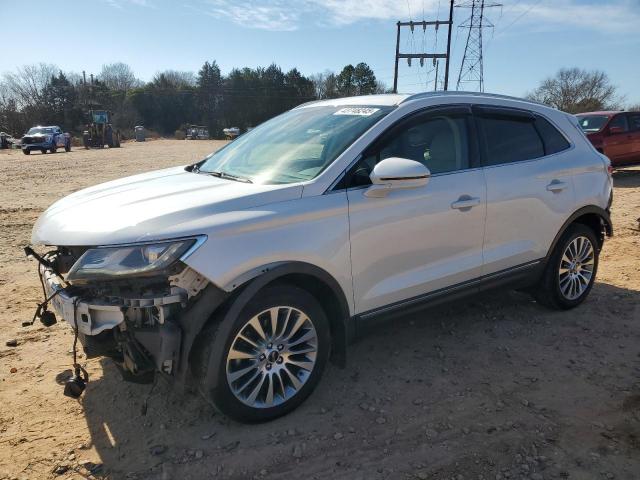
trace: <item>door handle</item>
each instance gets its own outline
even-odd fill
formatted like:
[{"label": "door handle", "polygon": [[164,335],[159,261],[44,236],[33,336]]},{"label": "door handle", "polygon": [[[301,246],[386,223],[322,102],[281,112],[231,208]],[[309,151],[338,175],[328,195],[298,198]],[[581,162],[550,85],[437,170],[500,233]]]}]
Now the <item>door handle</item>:
[{"label": "door handle", "polygon": [[451,204],[451,209],[466,210],[471,209],[471,208],[480,204],[480,198],[475,197],[471,197],[467,195],[463,195],[456,201]]},{"label": "door handle", "polygon": [[551,183],[546,186],[546,190],[548,191],[555,192],[553,193],[559,192],[568,188],[568,184],[565,182],[557,180],[553,180]]}]

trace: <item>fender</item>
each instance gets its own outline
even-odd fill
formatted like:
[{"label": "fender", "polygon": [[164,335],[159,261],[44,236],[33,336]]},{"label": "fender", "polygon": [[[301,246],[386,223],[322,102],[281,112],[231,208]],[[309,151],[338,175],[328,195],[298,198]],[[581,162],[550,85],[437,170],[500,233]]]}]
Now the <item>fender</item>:
[{"label": "fender", "polygon": [[249,281],[234,292],[232,301],[225,310],[217,332],[212,350],[214,354],[210,359],[203,387],[208,391],[215,390],[220,379],[218,367],[223,361],[222,356],[231,340],[231,330],[234,321],[240,314],[249,301],[255,296],[258,291],[268,284],[280,278],[293,274],[302,274],[310,276],[322,282],[331,289],[337,301],[340,318],[329,318],[332,331],[332,357],[339,365],[344,365],[346,358],[346,347],[353,335],[347,300],[337,281],[325,270],[308,263],[293,261],[294,262],[279,263],[273,268],[266,266],[263,269],[265,273]]},{"label": "fender", "polygon": [[604,209],[595,205],[588,205],[577,210],[568,218],[559,230],[549,248],[546,256],[545,257],[545,262],[551,255],[557,243],[568,227],[578,218],[586,214],[595,214],[599,216],[604,233],[609,237],[613,236],[613,227],[608,209]]}]

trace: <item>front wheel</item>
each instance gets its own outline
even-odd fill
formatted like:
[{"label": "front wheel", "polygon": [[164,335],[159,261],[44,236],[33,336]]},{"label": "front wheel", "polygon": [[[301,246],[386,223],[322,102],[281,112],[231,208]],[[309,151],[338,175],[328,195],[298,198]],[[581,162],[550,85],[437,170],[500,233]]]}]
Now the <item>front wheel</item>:
[{"label": "front wheel", "polygon": [[595,281],[599,258],[599,243],[593,230],[583,224],[573,224],[567,229],[558,242],[548,262],[544,273],[535,295],[537,301],[545,306],[556,309],[568,309],[576,307],[586,299]]},{"label": "front wheel", "polygon": [[55,154],[57,151],[57,147],[55,144],[50,148],[50,152],[53,154]]},{"label": "front wheel", "polygon": [[31,151],[28,149],[23,149],[22,152],[23,150],[23,154],[28,155],[30,155]]},{"label": "front wheel", "polygon": [[[316,299],[306,291],[290,285],[279,285],[265,288],[250,301],[235,320],[221,352],[212,349],[216,334],[220,329],[213,325],[204,334],[202,348],[194,365],[194,371],[201,381],[202,393],[222,412],[240,421],[251,422],[267,421],[288,413],[301,404],[311,393],[320,379],[329,355],[330,345],[330,334],[328,321],[322,308]],[[202,384],[210,368],[216,369],[218,374],[218,385],[212,389]]]}]

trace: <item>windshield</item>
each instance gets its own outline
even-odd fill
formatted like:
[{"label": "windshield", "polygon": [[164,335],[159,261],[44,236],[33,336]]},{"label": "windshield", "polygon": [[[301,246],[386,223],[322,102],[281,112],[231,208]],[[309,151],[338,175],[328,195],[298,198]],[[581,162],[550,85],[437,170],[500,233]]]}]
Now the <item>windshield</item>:
[{"label": "windshield", "polygon": [[28,134],[52,134],[53,132],[53,128],[38,127],[34,127],[29,129]]},{"label": "windshield", "polygon": [[256,128],[239,137],[222,149],[206,158],[199,168],[199,172],[216,174],[222,177],[244,179],[257,183],[269,184],[298,182],[312,179],[335,160],[344,150],[368,129],[392,110],[392,107],[368,106],[337,107],[331,106],[312,106],[289,111],[268,121]]},{"label": "windshield", "polygon": [[578,116],[578,122],[580,126],[584,132],[597,132],[601,130],[605,125],[608,121],[609,117],[605,115],[589,115],[587,116]]}]

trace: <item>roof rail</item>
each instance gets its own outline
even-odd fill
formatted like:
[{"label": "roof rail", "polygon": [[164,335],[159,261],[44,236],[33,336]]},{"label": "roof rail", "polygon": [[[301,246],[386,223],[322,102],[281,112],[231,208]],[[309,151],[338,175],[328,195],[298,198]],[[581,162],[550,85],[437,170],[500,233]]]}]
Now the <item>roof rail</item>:
[{"label": "roof rail", "polygon": [[459,95],[479,97],[513,100],[540,105],[545,107],[552,108],[538,101],[500,94],[478,92],[456,91],[434,91],[430,92],[421,92],[409,96],[400,102],[401,103],[412,100],[440,96],[452,96]]}]

